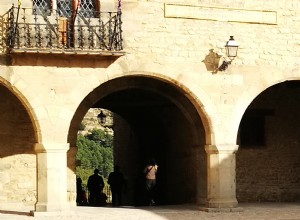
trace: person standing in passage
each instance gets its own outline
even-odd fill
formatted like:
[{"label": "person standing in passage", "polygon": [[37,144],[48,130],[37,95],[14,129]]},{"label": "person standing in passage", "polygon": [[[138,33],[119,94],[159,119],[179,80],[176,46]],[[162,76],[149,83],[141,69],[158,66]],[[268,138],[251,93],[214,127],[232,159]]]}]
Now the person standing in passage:
[{"label": "person standing in passage", "polygon": [[104,187],[104,183],[103,178],[99,175],[99,171],[100,170],[96,169],[94,170],[94,174],[89,177],[87,185],[89,192],[89,204],[93,206],[99,206],[101,202],[100,201],[101,194]]},{"label": "person standing in passage", "polygon": [[115,166],[114,169],[114,171],[109,174],[108,180],[108,184],[110,185],[112,196],[112,205],[115,206],[121,206],[122,204],[122,194],[123,188],[125,184],[125,180],[123,175],[120,171],[120,167],[119,166]]},{"label": "person standing in passage", "polygon": [[76,187],[77,191],[76,202],[78,206],[82,206],[87,205],[86,192],[83,190],[82,185],[82,180],[79,176],[76,180]]},{"label": "person standing in passage", "polygon": [[150,159],[148,163],[144,170],[145,176],[145,186],[147,191],[148,197],[149,205],[155,205],[154,196],[154,192],[156,184],[156,174],[158,169],[158,165],[157,165],[155,160],[154,159]]}]

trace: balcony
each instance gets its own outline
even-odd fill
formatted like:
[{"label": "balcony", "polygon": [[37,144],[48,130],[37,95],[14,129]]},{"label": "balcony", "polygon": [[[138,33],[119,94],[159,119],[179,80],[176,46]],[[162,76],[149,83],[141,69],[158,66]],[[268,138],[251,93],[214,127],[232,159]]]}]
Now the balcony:
[{"label": "balcony", "polygon": [[65,17],[62,17],[62,12],[55,10],[47,10],[43,11],[38,9],[13,7],[9,10],[8,15],[6,49],[9,54],[38,54],[69,54],[111,56],[120,56],[124,55],[122,41],[122,31],[121,10],[118,8],[117,12],[77,11],[71,11],[65,12]]}]

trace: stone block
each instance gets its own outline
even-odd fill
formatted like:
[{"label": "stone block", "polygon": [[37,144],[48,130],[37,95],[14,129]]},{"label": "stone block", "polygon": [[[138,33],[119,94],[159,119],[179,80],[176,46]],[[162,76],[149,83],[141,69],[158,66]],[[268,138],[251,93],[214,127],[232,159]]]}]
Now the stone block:
[{"label": "stone block", "polygon": [[0,184],[4,184],[9,183],[11,179],[9,174],[5,172],[0,172]]},{"label": "stone block", "polygon": [[1,175],[1,171],[9,170],[11,168],[11,164],[3,162],[0,161],[0,173]]}]

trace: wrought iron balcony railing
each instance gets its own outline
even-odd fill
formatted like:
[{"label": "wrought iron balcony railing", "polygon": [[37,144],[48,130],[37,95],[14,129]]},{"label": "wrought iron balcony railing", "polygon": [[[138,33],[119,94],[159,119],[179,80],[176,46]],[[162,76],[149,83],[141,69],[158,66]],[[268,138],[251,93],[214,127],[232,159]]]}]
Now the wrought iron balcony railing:
[{"label": "wrought iron balcony railing", "polygon": [[42,53],[82,53],[105,54],[112,55],[117,54],[121,54],[123,49],[122,42],[122,30],[121,11],[119,8],[117,12],[99,12],[93,11],[93,14],[88,16],[80,11],[69,11],[70,17],[61,17],[59,11],[53,10],[49,16],[49,10],[43,12],[39,9],[19,8],[13,6],[9,12],[7,40],[7,48],[9,53],[25,52]]}]

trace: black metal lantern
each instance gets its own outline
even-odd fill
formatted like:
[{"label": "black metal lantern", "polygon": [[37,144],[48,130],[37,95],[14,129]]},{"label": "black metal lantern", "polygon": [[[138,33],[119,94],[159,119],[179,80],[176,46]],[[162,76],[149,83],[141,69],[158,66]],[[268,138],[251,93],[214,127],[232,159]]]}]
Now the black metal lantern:
[{"label": "black metal lantern", "polygon": [[226,50],[227,57],[228,56],[232,61],[237,55],[238,47],[239,47],[237,43],[234,39],[233,36],[230,36],[229,42],[228,40],[225,46]]},{"label": "black metal lantern", "polygon": [[105,124],[106,122],[106,118],[107,116],[103,113],[102,109],[98,115],[97,114],[98,123],[101,124]]},{"label": "black metal lantern", "polygon": [[237,55],[238,47],[239,47],[237,43],[234,39],[231,35],[229,41],[227,41],[226,46],[225,44],[227,58],[231,59],[229,60],[224,59],[222,63],[217,69],[217,70],[221,71],[225,71],[231,63],[233,60]]}]

